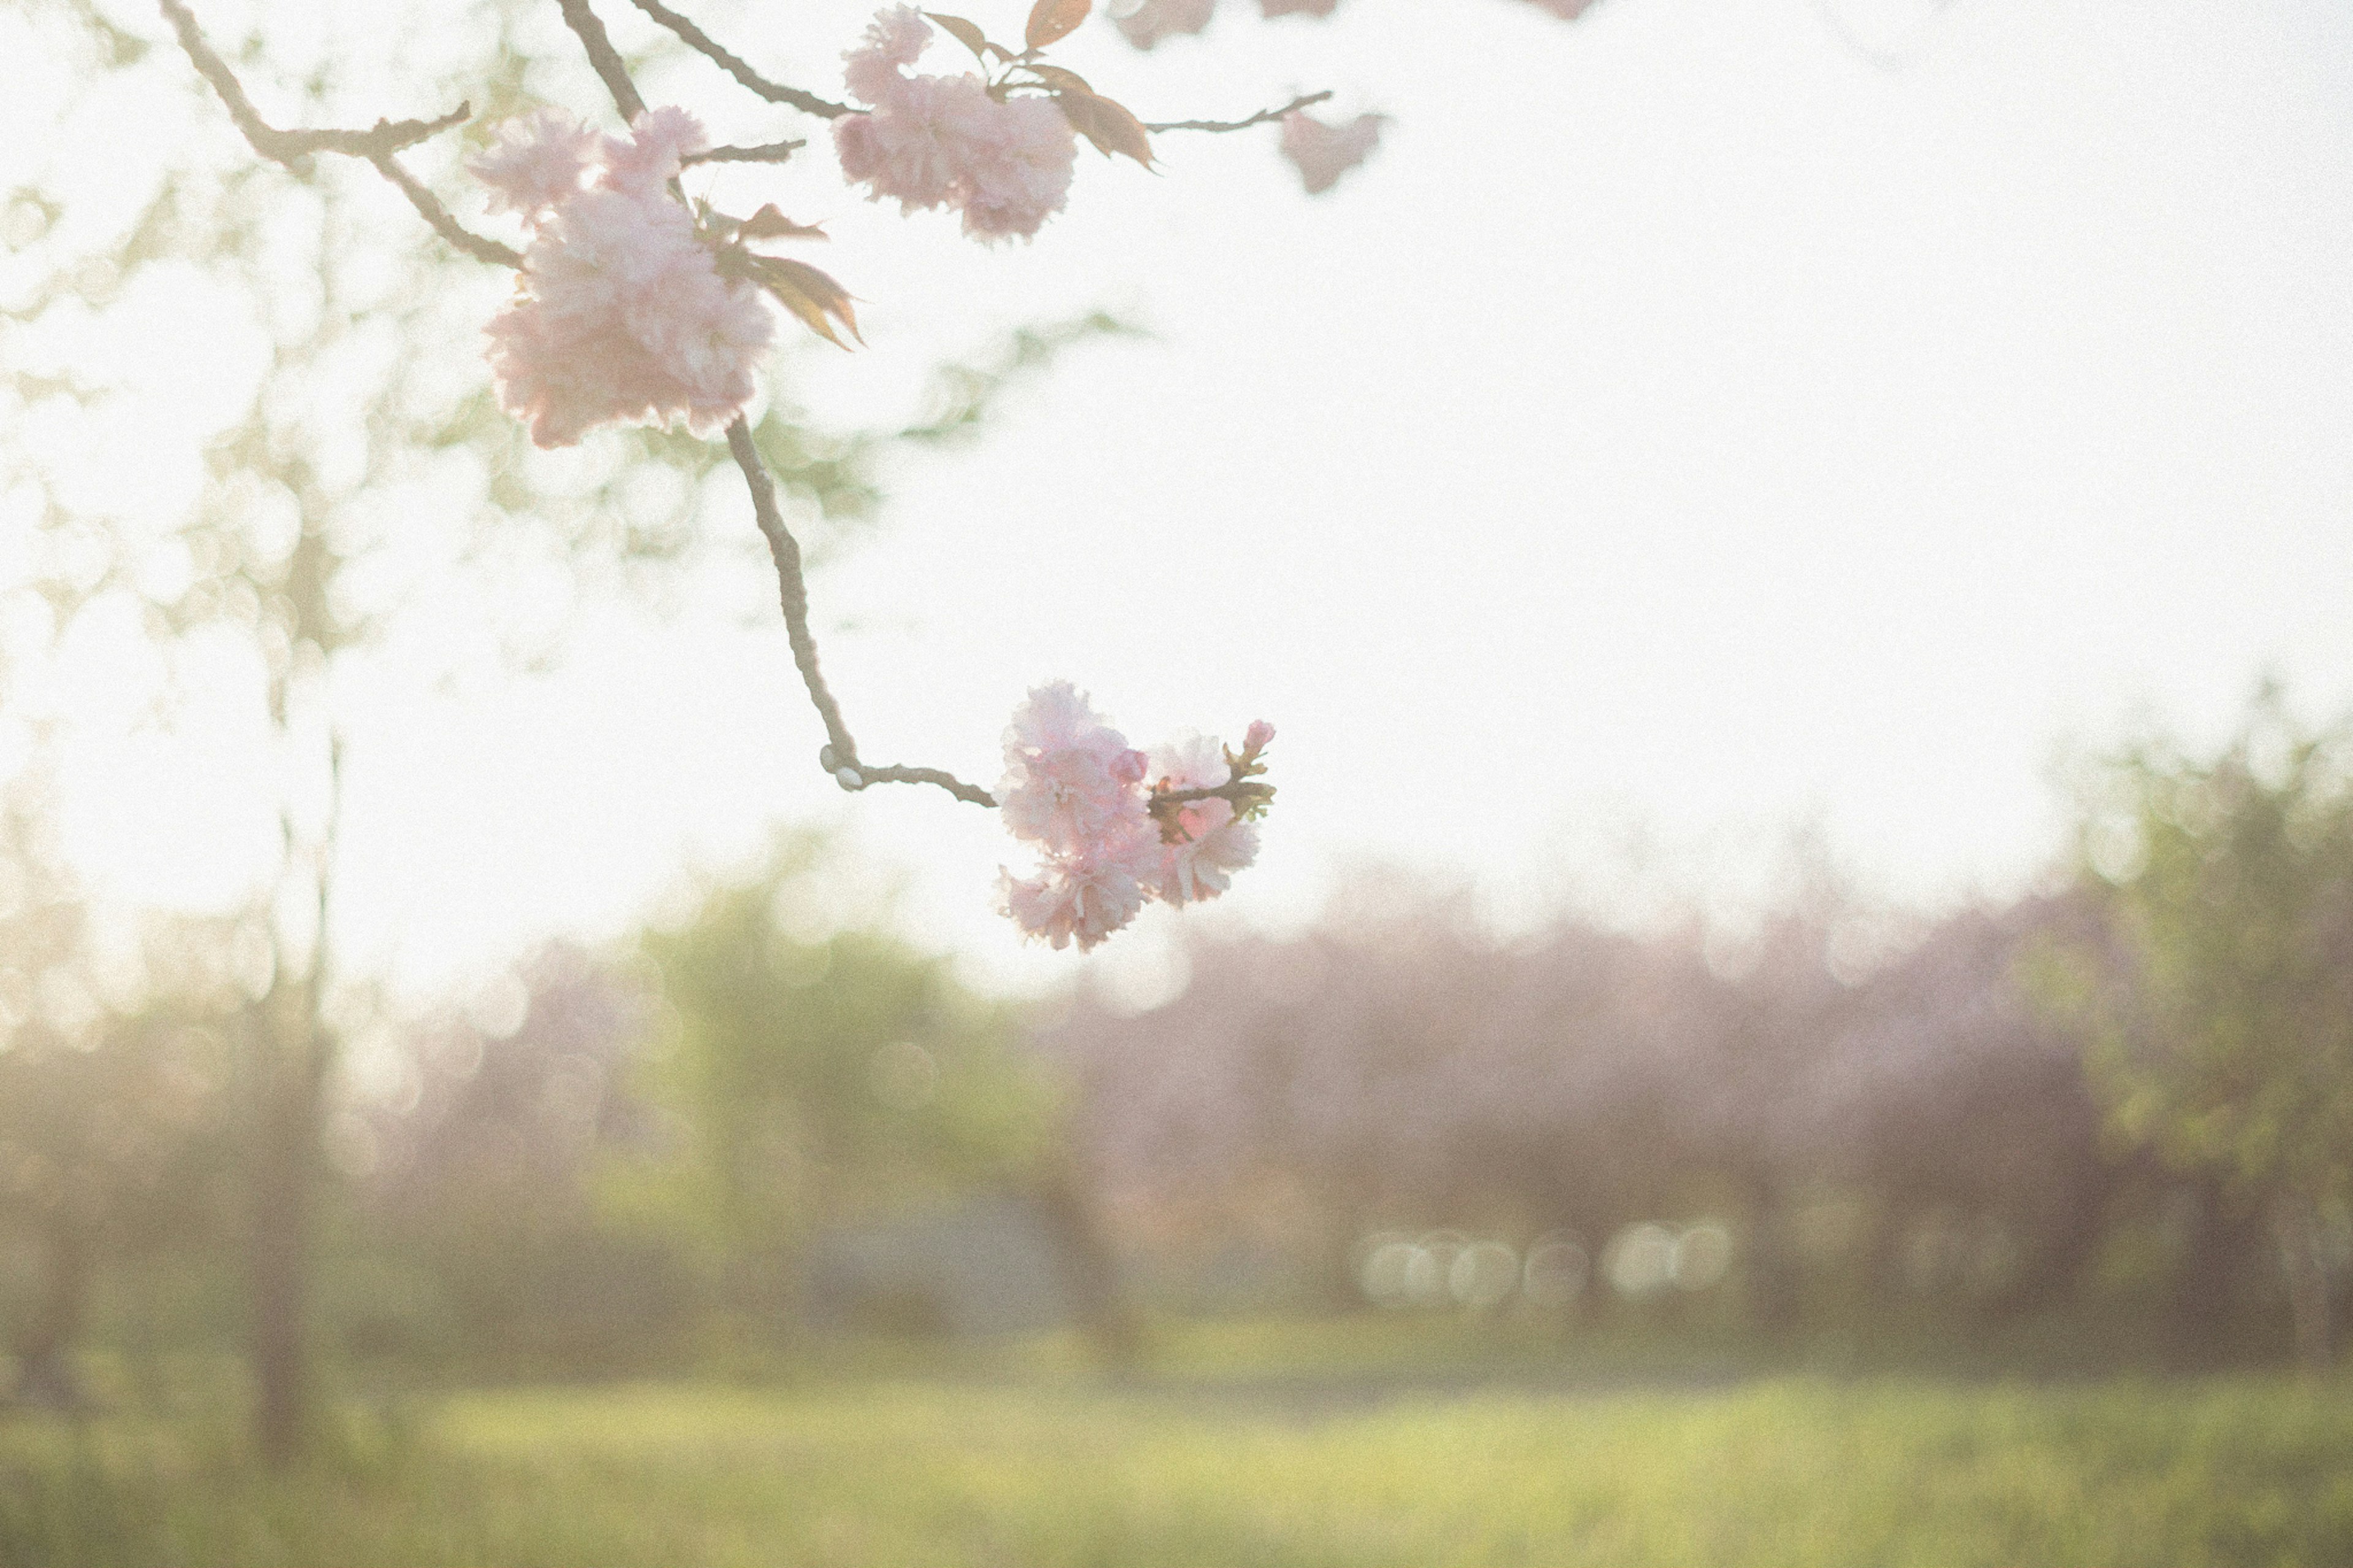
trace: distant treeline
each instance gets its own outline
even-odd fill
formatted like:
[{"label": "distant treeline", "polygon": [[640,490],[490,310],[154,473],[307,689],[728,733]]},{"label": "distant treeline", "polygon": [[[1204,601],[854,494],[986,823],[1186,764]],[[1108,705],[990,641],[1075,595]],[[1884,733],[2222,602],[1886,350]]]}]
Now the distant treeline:
[{"label": "distant treeline", "polygon": [[[1608,1248],[1633,1227],[1707,1224],[1732,1242],[1729,1268],[1709,1270],[1713,1315],[1768,1333],[1896,1309],[1915,1319],[1989,1326],[2050,1310],[2125,1311],[2188,1356],[2245,1354],[2284,1342],[2272,1234],[2259,1205],[2216,1173],[2176,1170],[2109,1135],[2086,1076],[2084,1035],[2036,994],[2042,966],[2102,937],[2094,900],[2063,893],[1962,912],[1906,934],[1899,951],[1858,956],[1852,920],[1784,910],[1736,944],[1694,923],[1645,935],[1573,919],[1511,942],[1497,941],[1442,904],[1417,909],[1396,889],[1385,916],[1292,938],[1195,948],[1182,996],[1139,1017],[1083,999],[1044,1039],[1079,1083],[1078,1139],[1121,1239],[1171,1291],[1224,1260],[1259,1259],[1242,1277],[1330,1309],[1359,1308],[1383,1292],[1366,1275],[1372,1237],[1494,1239],[1527,1262],[1532,1244],[1576,1247],[1592,1273],[1521,1295],[1575,1318],[1643,1309],[1639,1268],[1609,1284]],[[1425,1290],[1423,1305],[1452,1305],[1463,1293]]]},{"label": "distant treeline", "polygon": [[[789,837],[757,875],[705,887],[687,917],[606,953],[555,946],[464,1006],[403,1017],[355,988],[322,1001],[236,918],[101,931],[53,855],[53,823],[27,795],[0,796],[0,1300],[18,1397],[64,1405],[84,1397],[93,1347],[136,1384],[190,1357],[302,1335],[350,1365],[444,1376],[771,1365],[831,1329],[943,1334],[1039,1323],[1039,1299],[1122,1357],[1155,1313],[1208,1310],[1503,1312],[1570,1333],[1606,1325],[1778,1341],[1878,1324],[2000,1353],[2012,1330],[2042,1323],[2176,1364],[2330,1355],[2353,1273],[2353,780],[2345,730],[2305,735],[2266,694],[2228,750],[2197,761],[2152,743],[2085,772],[2076,852],[2039,893],[1919,921],[1864,906],[1817,875],[1737,931],[1697,918],[1631,930],[1576,913],[1509,938],[1408,879],[1357,888],[1303,934],[1194,939],[1181,991],[1141,1014],[1086,991],[1051,1008],[979,998],[862,906],[823,843]],[[267,1267],[283,1311],[259,1329],[245,1280]],[[308,1218],[260,1200],[304,1193]]]}]

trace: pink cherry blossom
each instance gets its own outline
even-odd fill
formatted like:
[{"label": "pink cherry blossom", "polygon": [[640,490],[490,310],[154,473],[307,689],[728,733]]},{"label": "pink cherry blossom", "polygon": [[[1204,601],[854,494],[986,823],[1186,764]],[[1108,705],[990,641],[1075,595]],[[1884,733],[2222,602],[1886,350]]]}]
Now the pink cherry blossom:
[{"label": "pink cherry blossom", "polygon": [[895,75],[886,105],[870,113],[844,116],[834,123],[837,152],[846,179],[871,185],[870,200],[897,199],[903,214],[954,205],[968,127],[993,108],[979,79],[969,76],[902,78]]},{"label": "pink cherry blossom", "polygon": [[[1234,806],[1225,799],[1208,798],[1177,806],[1175,818],[1182,838],[1164,845],[1151,886],[1157,896],[1173,905],[1207,900],[1228,889],[1232,873],[1253,863],[1259,846],[1258,831],[1253,824],[1236,821]],[[1192,736],[1150,752],[1148,771],[1158,787],[1177,790],[1215,787],[1226,784],[1230,776],[1222,747],[1215,738]],[[1250,727],[1253,734],[1263,727],[1270,741],[1272,728],[1261,722]]]},{"label": "pink cherry blossom", "polygon": [[[1084,952],[1129,922],[1150,898],[1178,906],[1216,897],[1255,858],[1259,839],[1255,826],[1236,820],[1233,804],[1218,796],[1185,803],[1164,819],[1152,816],[1153,791],[1213,788],[1228,784],[1233,772],[1218,740],[1195,735],[1146,755],[1133,749],[1070,682],[1057,682],[1034,689],[1014,714],[1004,739],[1008,769],[996,795],[1008,830],[1040,849],[1039,874],[1026,879],[1003,872],[998,907],[1028,933],[1060,948],[1073,942]],[[1260,751],[1272,740],[1272,727],[1260,721],[1249,730],[1247,745]]]},{"label": "pink cherry blossom", "polygon": [[1047,217],[1065,206],[1075,159],[1075,136],[1068,121],[1050,100],[1028,96],[989,105],[990,114],[976,118],[969,127],[971,153],[962,184],[965,235],[985,240],[1033,235]]},{"label": "pink cherry blossom", "polygon": [[860,47],[846,54],[845,81],[851,96],[872,106],[867,112],[837,119],[833,135],[844,174],[851,183],[868,184],[871,200],[896,199],[904,213],[943,207],[961,211],[965,234],[984,240],[1033,236],[1047,217],[1065,205],[1075,161],[1075,136],[1066,118],[1047,100],[1032,97],[997,101],[976,76],[909,76],[903,71],[928,47],[932,29],[914,7],[901,5],[880,12]]},{"label": "pink cherry blossom", "polygon": [[1377,145],[1387,116],[1365,113],[1345,126],[1327,125],[1301,110],[1282,117],[1281,146],[1282,153],[1299,169],[1306,193],[1314,195],[1331,188],[1345,174],[1360,164]]},{"label": "pink cherry blossom", "polygon": [[1001,873],[999,908],[1029,934],[1044,940],[1058,951],[1075,942],[1082,952],[1088,951],[1134,919],[1145,899],[1145,890],[1130,861],[1050,857],[1039,877],[1026,879],[1015,878],[1008,870]]},{"label": "pink cherry blossom", "polygon": [[668,182],[681,172],[686,156],[708,145],[702,125],[690,111],[673,105],[646,110],[634,121],[628,138],[604,137],[601,143],[603,171],[599,183],[606,187],[649,200],[664,195]]},{"label": "pink cherry blossom", "polygon": [[1149,50],[1167,37],[1202,33],[1212,19],[1218,0],[1148,0],[1134,12],[1118,20],[1117,25],[1129,42],[1139,49]]},{"label": "pink cherry blossom", "polygon": [[1115,859],[1132,855],[1138,837],[1157,838],[1141,789],[1147,760],[1096,714],[1085,698],[1066,681],[1036,688],[1015,714],[1005,736],[1006,774],[997,793],[1003,819],[1015,837],[1037,843],[1054,854]]},{"label": "pink cherry blossom", "polygon": [[905,79],[902,69],[913,64],[927,48],[934,32],[916,7],[902,5],[880,11],[863,36],[863,47],[845,53],[845,80],[849,94],[860,101],[874,105],[885,103]]},{"label": "pink cherry blossom", "polygon": [[1003,873],[999,907],[1028,933],[1060,948],[1074,941],[1085,952],[1134,918],[1159,871],[1162,850],[1159,833],[1148,812],[1144,784],[1147,759],[1103,720],[1071,683],[1057,682],[1035,689],[1015,713],[1005,735],[1006,774],[997,793],[1008,830],[1042,850],[1040,874],[1028,879]]},{"label": "pink cherry blossom", "polygon": [[491,209],[516,213],[533,224],[555,205],[579,191],[583,178],[594,164],[601,137],[552,107],[503,123],[491,148],[468,163],[468,169],[491,188]]},{"label": "pink cherry blossom", "polygon": [[[583,161],[589,133],[546,111],[508,130],[475,170],[533,226],[517,300],[489,323],[489,353],[501,405],[529,425],[534,445],[567,447],[600,423],[684,423],[702,434],[733,418],[754,394],[752,368],[773,338],[773,320],[750,284],[723,279],[687,212],[666,190],[684,154],[702,144],[702,127],[684,110],[662,109],[641,113],[628,138],[595,138],[595,165]],[[594,187],[579,189],[579,175],[594,165],[599,174]]]}]

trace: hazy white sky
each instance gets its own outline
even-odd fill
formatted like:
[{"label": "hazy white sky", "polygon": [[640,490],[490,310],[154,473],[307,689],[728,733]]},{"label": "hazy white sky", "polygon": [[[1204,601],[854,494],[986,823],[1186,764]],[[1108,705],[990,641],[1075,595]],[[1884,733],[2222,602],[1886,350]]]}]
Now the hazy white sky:
[{"label": "hazy white sky", "polygon": [[[1609,0],[1573,26],[1511,0],[1347,0],[1333,22],[1261,24],[1233,0],[1208,36],[1135,56],[1099,24],[1070,60],[1150,118],[1244,110],[1305,86],[1397,117],[1376,161],[1321,201],[1302,198],[1271,137],[1163,138],[1164,177],[1085,157],[1070,208],[1032,244],[982,251],[937,215],[907,220],[849,197],[827,160],[726,175],[725,194],[830,223],[828,266],[860,295],[870,352],[788,362],[797,397],[849,423],[902,408],[929,365],[1008,325],[1108,304],[1156,336],[1075,352],[977,445],[897,467],[884,528],[813,584],[828,668],[869,758],[933,763],[993,781],[998,731],[1029,684],[1071,678],[1138,742],[1273,721],[1279,804],[1228,918],[1294,920],[1362,855],[1474,875],[1507,906],[1585,880],[1644,826],[1693,883],[1752,886],[1759,843],[1809,817],[1880,888],[1929,903],[2019,883],[2051,854],[2060,820],[2048,764],[2067,737],[2113,737],[2139,712],[2211,739],[2266,668],[2318,714],[2353,700],[2353,9],[2306,0],[1820,0],[1905,63],[1883,70],[1843,46],[1809,0]],[[811,762],[821,732],[793,686],[781,633],[718,611],[666,627],[601,616],[574,629],[563,669],[452,700],[389,675],[358,695],[345,901],[351,950],[420,987],[469,979],[548,931],[615,930],[694,859],[743,856],[775,820],[838,819],[913,878],[914,925],[1009,984],[1067,972],[987,910],[1007,841],[990,816],[925,790],[842,796]],[[242,786],[231,763],[142,742],[83,768],[79,843],[112,875],[193,897],[207,884],[206,825]],[[865,6],[707,7],[762,59],[824,61],[856,32]],[[697,70],[657,86],[697,104],[731,90]],[[992,0],[969,9],[1009,35],[1024,5]],[[755,584],[712,586],[714,606],[743,603]]]}]

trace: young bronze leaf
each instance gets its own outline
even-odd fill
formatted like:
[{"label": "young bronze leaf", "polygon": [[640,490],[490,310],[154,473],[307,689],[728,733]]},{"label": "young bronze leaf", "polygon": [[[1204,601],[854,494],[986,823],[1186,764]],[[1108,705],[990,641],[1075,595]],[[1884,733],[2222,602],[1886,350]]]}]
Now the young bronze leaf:
[{"label": "young bronze leaf", "polygon": [[766,204],[744,223],[738,232],[744,238],[765,238],[825,240],[829,237],[820,227],[798,224],[783,215],[774,204]]},{"label": "young bronze leaf", "polygon": [[1092,94],[1093,90],[1089,83],[1076,72],[1039,62],[1029,64],[1026,68],[1049,88],[1056,91],[1076,91]]},{"label": "young bronze leaf", "polygon": [[849,295],[832,277],[807,264],[776,258],[754,258],[758,281],[786,308],[813,330],[839,347],[848,348],[833,329],[832,321],[838,320],[862,343]]},{"label": "young bronze leaf", "polygon": [[1026,45],[1029,50],[1039,49],[1070,34],[1086,19],[1092,9],[1092,0],[1037,0],[1028,21],[1025,37]]},{"label": "young bronze leaf", "polygon": [[1147,130],[1129,110],[1113,100],[1096,94],[1073,90],[1055,93],[1055,100],[1074,130],[1107,155],[1128,155],[1147,169],[1153,168],[1154,157]]},{"label": "young bronze leaf", "polygon": [[980,27],[969,20],[958,16],[925,12],[922,14],[949,32],[986,64],[989,46]]}]

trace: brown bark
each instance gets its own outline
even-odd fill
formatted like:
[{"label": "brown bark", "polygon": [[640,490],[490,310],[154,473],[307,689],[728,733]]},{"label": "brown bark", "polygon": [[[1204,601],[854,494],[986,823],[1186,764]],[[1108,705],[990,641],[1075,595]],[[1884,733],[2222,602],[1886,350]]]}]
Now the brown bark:
[{"label": "brown bark", "polygon": [[1794,1331],[1801,1316],[1803,1291],[1799,1261],[1789,1231],[1788,1206],[1772,1177],[1760,1170],[1740,1172],[1740,1185],[1747,1219],[1748,1240],[1745,1271],[1746,1313],[1755,1329],[1769,1338],[1783,1338]]},{"label": "brown bark", "polygon": [[40,1301],[16,1346],[18,1361],[16,1397],[24,1403],[58,1410],[80,1409],[87,1404],[86,1394],[69,1356],[85,1321],[91,1280],[91,1247],[82,1221],[69,1205],[60,1205],[51,1215],[44,1234],[47,1265]]},{"label": "brown bark", "polygon": [[1088,1186],[1074,1159],[1050,1157],[1032,1190],[1056,1241],[1065,1285],[1075,1318],[1106,1365],[1115,1373],[1133,1367],[1142,1349],[1141,1326],[1122,1286],[1116,1255],[1096,1213]]},{"label": "brown bark", "polygon": [[2284,1193],[2274,1201],[2272,1218],[2286,1287],[2298,1364],[2307,1377],[2326,1373],[2332,1363],[2327,1272],[2320,1244],[2320,1230],[2316,1205],[2303,1194]]},{"label": "brown bark", "polygon": [[251,1168],[252,1179],[248,1260],[251,1294],[250,1355],[256,1388],[255,1438],[262,1458],[271,1468],[284,1468],[301,1455],[311,1431],[314,1394],[309,1331],[309,1285],[315,1200],[320,1173],[319,1129],[322,1121],[325,1054],[309,1007],[295,1016],[265,1007],[257,1023],[256,1054],[262,1067]]},{"label": "brown bark", "polygon": [[2193,1188],[2188,1247],[2174,1282],[2173,1320],[2181,1349],[2194,1363],[2217,1360],[2229,1335],[2241,1289],[2249,1269],[2258,1258],[2262,1238],[2261,1216],[2235,1206],[2216,1180],[2201,1178]]}]

